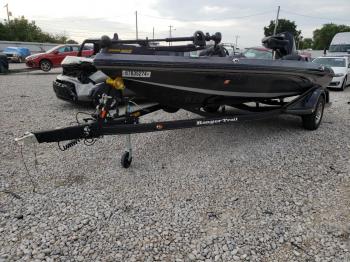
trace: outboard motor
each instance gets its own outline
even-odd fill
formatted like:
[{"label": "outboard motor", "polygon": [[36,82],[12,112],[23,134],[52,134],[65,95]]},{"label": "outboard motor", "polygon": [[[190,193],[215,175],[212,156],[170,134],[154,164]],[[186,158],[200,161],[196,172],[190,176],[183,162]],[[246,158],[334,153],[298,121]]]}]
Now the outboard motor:
[{"label": "outboard motor", "polygon": [[[297,56],[295,41],[293,36],[294,35],[289,32],[285,32],[274,35],[266,37],[262,39],[262,42],[265,47],[274,50],[276,53],[276,57],[278,58],[282,58],[287,56],[291,57],[292,56]],[[300,59],[296,59],[294,60],[298,60]]]}]

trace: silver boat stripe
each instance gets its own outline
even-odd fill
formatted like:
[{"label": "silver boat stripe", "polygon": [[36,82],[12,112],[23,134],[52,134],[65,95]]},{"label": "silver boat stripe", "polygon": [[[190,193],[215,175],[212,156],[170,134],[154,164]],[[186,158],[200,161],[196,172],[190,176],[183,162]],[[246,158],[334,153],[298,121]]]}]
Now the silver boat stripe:
[{"label": "silver boat stripe", "polygon": [[126,77],[122,78],[131,81],[154,85],[161,86],[168,88],[181,90],[199,93],[214,95],[230,96],[239,97],[274,97],[287,96],[291,96],[297,94],[296,92],[270,93],[266,93],[244,92],[240,92],[224,91],[205,89],[198,88],[194,88],[182,86],[172,85],[166,84],[147,81],[138,80],[130,78],[124,78]]}]

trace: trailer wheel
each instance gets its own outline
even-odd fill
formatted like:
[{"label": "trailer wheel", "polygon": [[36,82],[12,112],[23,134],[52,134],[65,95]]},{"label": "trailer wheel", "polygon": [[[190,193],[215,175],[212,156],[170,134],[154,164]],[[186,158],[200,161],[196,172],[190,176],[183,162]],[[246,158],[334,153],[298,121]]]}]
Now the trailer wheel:
[{"label": "trailer wheel", "polygon": [[347,81],[347,77],[345,77],[342,84],[341,89],[341,91],[344,91],[345,90]]},{"label": "trailer wheel", "polygon": [[121,164],[123,168],[129,168],[131,164],[132,160],[132,157],[129,158],[130,153],[127,151],[125,151],[122,156],[121,160]]},{"label": "trailer wheel", "polygon": [[3,66],[1,62],[0,63],[0,73],[5,73],[6,71],[5,67]]},{"label": "trailer wheel", "polygon": [[303,127],[308,130],[316,130],[319,126],[322,120],[325,103],[325,101],[324,96],[321,95],[318,100],[315,110],[312,114],[302,116],[302,119]]}]

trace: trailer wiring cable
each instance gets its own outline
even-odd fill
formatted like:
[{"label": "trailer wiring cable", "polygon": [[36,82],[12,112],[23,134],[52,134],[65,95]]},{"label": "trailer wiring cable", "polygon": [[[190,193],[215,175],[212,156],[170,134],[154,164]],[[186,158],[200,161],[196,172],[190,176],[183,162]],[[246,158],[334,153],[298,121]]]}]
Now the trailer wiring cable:
[{"label": "trailer wiring cable", "polygon": [[[61,151],[65,151],[71,148],[81,142],[81,139],[74,139],[63,145],[60,144],[60,142],[57,142],[58,147]],[[70,122],[70,124],[78,124],[78,125],[82,124],[81,120],[80,122],[78,116],[80,114],[87,115],[91,117],[91,113],[80,111],[78,111],[75,116],[76,121],[74,122]],[[90,146],[94,145],[97,140],[96,138],[85,138],[84,137],[83,142],[85,146]],[[94,118],[87,118],[82,120],[85,122],[89,121],[87,120],[91,120]]]},{"label": "trailer wiring cable", "polygon": [[65,151],[76,145],[80,142],[80,139],[74,139],[76,140],[71,140],[71,141],[64,145],[61,145],[59,141],[58,143],[57,141],[58,147],[61,151]]},{"label": "trailer wiring cable", "polygon": [[[35,194],[36,190],[36,184],[33,177],[30,173],[29,169],[26,163],[23,152],[23,145],[20,146],[20,151],[21,159],[25,169],[27,177],[29,178],[30,182],[31,183],[33,188],[32,190]],[[36,150],[36,144],[34,147],[34,165],[36,173],[38,173],[37,164],[38,164]]]},{"label": "trailer wiring cable", "polygon": [[[88,146],[92,146],[97,140],[96,138],[90,138],[92,139],[85,138],[83,141],[84,145]],[[91,114],[86,112],[80,111],[78,113],[77,111],[75,118],[76,116],[76,121],[78,125],[81,124],[81,123],[78,118],[79,113],[80,114],[89,115],[91,117]],[[92,118],[87,119],[83,119],[86,123],[87,121],[87,120],[91,119],[92,121]],[[77,143],[81,141],[76,141],[78,142],[73,145],[73,146],[77,144]]]}]

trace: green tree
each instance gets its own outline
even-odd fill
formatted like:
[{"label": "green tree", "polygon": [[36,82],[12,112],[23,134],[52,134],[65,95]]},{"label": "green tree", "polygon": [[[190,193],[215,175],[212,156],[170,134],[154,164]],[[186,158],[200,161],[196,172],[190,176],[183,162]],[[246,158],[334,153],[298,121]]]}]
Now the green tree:
[{"label": "green tree", "polygon": [[[289,32],[293,34],[296,40],[300,38],[301,34],[301,30],[297,30],[297,26],[294,21],[292,21],[285,19],[278,19],[278,23],[276,31],[276,33],[287,32]],[[275,21],[273,20],[271,20],[269,25],[265,27],[264,28],[264,34],[265,36],[269,36],[273,35],[275,25]]]},{"label": "green tree", "polygon": [[7,33],[8,35],[8,30],[0,21],[0,40],[5,40]]},{"label": "green tree", "polygon": [[78,44],[78,42],[72,39],[70,39],[66,41],[66,44]]},{"label": "green tree", "polygon": [[317,29],[313,31],[313,48],[319,50],[323,49],[328,48],[331,42],[331,41],[335,35],[336,34],[340,32],[350,32],[350,26],[344,25],[338,25],[331,23],[329,24],[324,24],[321,29]]},{"label": "green tree", "polygon": [[299,50],[300,49],[305,49],[312,48],[313,46],[313,42],[312,38],[306,38],[304,39],[300,42]]},{"label": "green tree", "polygon": [[41,28],[36,25],[34,21],[28,21],[25,17],[21,16],[23,17],[16,18],[8,22],[2,23],[0,21],[0,40],[14,41],[37,42],[65,43],[67,42],[68,38],[65,34],[53,35],[42,31]]}]

